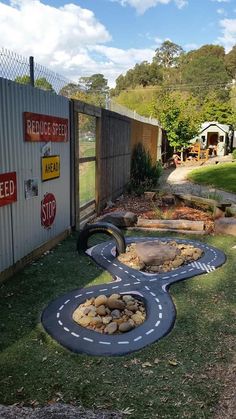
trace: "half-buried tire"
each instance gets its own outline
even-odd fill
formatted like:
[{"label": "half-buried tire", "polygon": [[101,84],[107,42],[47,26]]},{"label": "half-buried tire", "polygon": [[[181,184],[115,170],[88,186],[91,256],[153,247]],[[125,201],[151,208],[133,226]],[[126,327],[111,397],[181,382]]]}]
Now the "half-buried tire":
[{"label": "half-buried tire", "polygon": [[116,254],[118,255],[122,253],[125,253],[126,247],[125,239],[123,233],[117,227],[110,223],[101,222],[95,224],[87,225],[84,229],[80,231],[79,236],[77,242],[77,248],[78,252],[85,252],[88,248],[88,241],[91,236],[97,234],[106,234],[114,239],[115,239],[116,245]]}]

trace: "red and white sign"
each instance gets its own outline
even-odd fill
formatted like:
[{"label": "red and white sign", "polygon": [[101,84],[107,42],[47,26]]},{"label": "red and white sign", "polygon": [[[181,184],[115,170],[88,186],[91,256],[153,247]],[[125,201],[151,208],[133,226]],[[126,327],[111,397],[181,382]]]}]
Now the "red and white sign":
[{"label": "red and white sign", "polygon": [[46,142],[50,141],[55,142],[68,142],[68,119],[56,117],[55,116],[24,112],[24,135],[25,141],[36,142]]},{"label": "red and white sign", "polygon": [[10,172],[8,173],[0,174],[0,207],[6,205],[10,204],[17,201],[17,189],[16,172]]},{"label": "red and white sign", "polygon": [[51,193],[46,193],[44,196],[43,200],[41,202],[41,225],[45,227],[46,228],[50,228],[52,225],[54,221],[56,214],[56,200],[55,196]]}]

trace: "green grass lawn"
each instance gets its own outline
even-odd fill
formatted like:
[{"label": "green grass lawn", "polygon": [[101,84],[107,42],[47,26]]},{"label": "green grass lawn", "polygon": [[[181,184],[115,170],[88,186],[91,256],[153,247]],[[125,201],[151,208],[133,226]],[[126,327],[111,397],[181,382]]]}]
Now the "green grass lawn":
[{"label": "green grass lawn", "polygon": [[216,407],[224,387],[224,377],[232,361],[233,354],[232,345],[236,330],[235,321],[235,238],[227,236],[205,236],[202,240],[225,251],[227,255],[227,263],[212,273],[196,277],[174,285],[170,289],[177,311],[177,319],[173,329],[169,335],[157,342],[129,356],[115,357],[96,357],[74,354],[62,347],[47,334],[40,323],[40,317],[43,309],[51,300],[72,289],[110,281],[110,275],[97,266],[86,256],[77,254],[76,249],[75,237],[72,236],[52,251],[0,286],[1,303],[0,322],[1,326],[0,343],[1,348],[0,361],[0,403],[6,404],[19,403],[35,405],[58,401],[81,404],[85,407],[98,409],[125,410],[130,413],[129,417],[134,419],[153,418],[212,418]]},{"label": "green grass lawn", "polygon": [[80,190],[79,195],[80,193],[80,206],[94,199],[95,199],[95,162],[89,162],[85,163],[81,163],[80,166],[80,175],[79,179],[80,185],[79,183]]},{"label": "green grass lawn", "polygon": [[205,184],[210,185],[223,190],[231,192],[236,193],[236,163],[220,163],[220,164],[213,166],[204,167],[200,169],[193,170],[187,177],[192,181],[201,184]]}]

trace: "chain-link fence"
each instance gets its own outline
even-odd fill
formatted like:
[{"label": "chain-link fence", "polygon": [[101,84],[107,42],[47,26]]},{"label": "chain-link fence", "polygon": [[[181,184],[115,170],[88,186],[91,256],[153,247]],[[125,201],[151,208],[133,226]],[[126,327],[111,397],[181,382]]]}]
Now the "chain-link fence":
[{"label": "chain-link fence", "polygon": [[33,57],[27,58],[16,53],[8,50],[4,48],[0,48],[0,77],[19,82],[33,85],[42,89],[54,91],[58,94],[60,94],[62,89],[66,86],[75,83],[70,80],[54,72],[39,64],[34,62]]}]

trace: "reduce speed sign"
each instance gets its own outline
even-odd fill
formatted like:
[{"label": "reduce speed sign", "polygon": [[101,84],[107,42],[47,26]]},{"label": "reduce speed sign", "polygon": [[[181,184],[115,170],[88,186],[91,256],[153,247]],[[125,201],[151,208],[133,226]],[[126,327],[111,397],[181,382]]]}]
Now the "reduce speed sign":
[{"label": "reduce speed sign", "polygon": [[44,196],[43,200],[41,202],[41,225],[46,228],[50,228],[52,225],[54,221],[56,214],[56,200],[55,196],[51,193],[46,193]]}]

